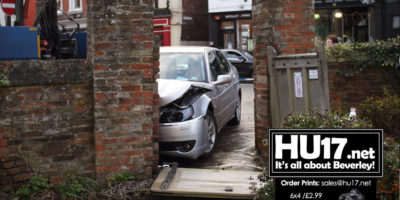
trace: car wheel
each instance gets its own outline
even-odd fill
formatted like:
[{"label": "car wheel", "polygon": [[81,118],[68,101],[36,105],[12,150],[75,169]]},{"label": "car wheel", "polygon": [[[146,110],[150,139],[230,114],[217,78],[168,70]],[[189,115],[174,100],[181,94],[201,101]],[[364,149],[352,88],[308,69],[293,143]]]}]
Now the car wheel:
[{"label": "car wheel", "polygon": [[217,138],[217,127],[215,119],[213,114],[211,111],[207,111],[207,113],[205,117],[205,119],[207,126],[207,148],[204,153],[205,153],[205,157],[206,156],[210,155],[213,150],[214,149]]},{"label": "car wheel", "polygon": [[239,125],[241,120],[241,100],[239,95],[239,100],[236,106],[235,112],[235,116],[231,119],[230,124],[231,125]]}]

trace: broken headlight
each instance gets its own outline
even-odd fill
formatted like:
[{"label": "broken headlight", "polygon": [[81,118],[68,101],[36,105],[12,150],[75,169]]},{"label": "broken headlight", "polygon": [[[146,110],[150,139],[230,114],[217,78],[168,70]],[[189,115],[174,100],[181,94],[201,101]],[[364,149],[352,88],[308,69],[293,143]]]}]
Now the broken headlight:
[{"label": "broken headlight", "polygon": [[161,108],[160,111],[160,123],[166,123],[181,122],[186,121],[192,118],[194,111],[192,106],[189,106],[181,107],[174,104],[172,104],[167,107]]}]

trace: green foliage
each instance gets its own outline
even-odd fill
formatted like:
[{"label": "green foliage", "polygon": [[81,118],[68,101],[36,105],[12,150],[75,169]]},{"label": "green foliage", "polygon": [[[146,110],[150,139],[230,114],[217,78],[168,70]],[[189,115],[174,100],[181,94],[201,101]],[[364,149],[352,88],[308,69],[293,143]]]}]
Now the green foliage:
[{"label": "green foliage", "polygon": [[256,195],[256,199],[265,200],[274,200],[275,198],[275,186],[274,182],[272,178],[268,177],[268,170],[265,168],[264,167],[263,173],[258,177],[260,181],[264,184],[264,186],[258,190]]},{"label": "green foliage", "polygon": [[7,76],[8,72],[8,71],[4,69],[2,69],[1,65],[0,68],[0,87],[4,87],[9,85],[8,74]]},{"label": "green foliage", "polygon": [[22,186],[21,188],[16,191],[15,195],[21,199],[30,199],[35,196],[43,193],[50,188],[50,185],[48,179],[41,176],[33,176],[27,184]]},{"label": "green foliage", "polygon": [[399,195],[399,182],[398,184],[399,176],[399,168],[400,158],[399,153],[400,143],[394,139],[390,137],[386,137],[384,143],[384,174],[383,178],[377,180],[377,188],[378,196],[380,200],[387,200],[396,199]]},{"label": "green foliage", "polygon": [[363,101],[363,102],[359,107],[359,116],[363,119],[372,121],[374,128],[380,128],[384,129],[384,133],[391,136],[400,137],[400,97],[396,95],[391,95],[387,94],[382,97],[370,97]]},{"label": "green foliage", "polygon": [[281,126],[281,128],[298,129],[330,129],[353,128],[372,128],[370,121],[363,120],[353,117],[349,117],[348,113],[343,114],[339,113],[322,113],[311,111],[309,111],[304,113],[296,114],[289,115],[284,121]]},{"label": "green foliage", "polygon": [[386,41],[377,41],[373,43],[348,43],[338,44],[334,47],[328,48],[327,50],[327,54],[334,57],[340,61],[346,61],[350,62],[353,66],[357,67],[364,66],[371,66],[394,67],[399,62],[400,52],[400,37],[395,38],[391,38]]},{"label": "green foliage", "polygon": [[[293,114],[288,116],[284,121],[281,126],[281,128],[292,129],[332,129],[355,128],[372,128],[371,122],[367,121],[354,117],[349,117],[349,113],[324,113],[316,112],[311,110],[306,112],[298,114]],[[257,199],[274,199],[275,193],[275,187],[272,178],[268,177],[266,168],[264,168],[264,172],[260,179],[264,186],[257,191]]]},{"label": "green foliage", "polygon": [[122,173],[117,173],[112,175],[107,178],[108,182],[108,186],[111,187],[114,185],[121,183],[124,183],[130,180],[135,179],[135,176],[132,174],[128,172],[124,172]]},{"label": "green foliage", "polygon": [[54,187],[54,191],[55,190],[57,194],[59,194],[62,199],[69,199],[73,198],[78,199],[86,199],[89,197],[95,197],[96,189],[100,187],[99,186],[97,182],[89,178],[85,177],[79,177],[69,174],[68,173],[64,180],[65,181],[57,183]]}]

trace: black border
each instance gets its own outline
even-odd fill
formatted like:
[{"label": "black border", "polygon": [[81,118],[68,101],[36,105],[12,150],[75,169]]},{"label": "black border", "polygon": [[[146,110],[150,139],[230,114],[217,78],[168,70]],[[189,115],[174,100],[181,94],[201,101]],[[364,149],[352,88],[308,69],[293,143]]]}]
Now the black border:
[{"label": "black border", "polygon": [[[321,177],[319,178],[325,177],[329,177],[348,178],[352,177],[359,178],[378,178],[383,177],[383,130],[381,129],[269,129],[268,148],[268,173],[269,177],[278,178],[284,178],[291,177],[289,178],[303,177],[314,178]],[[380,136],[380,141],[378,141],[378,145],[380,145],[379,154],[380,159],[378,158],[379,164],[378,162],[378,167],[375,173],[367,173],[347,172],[346,174],[342,173],[332,173],[328,172],[324,173],[318,172],[320,173],[307,172],[308,175],[304,175],[305,172],[291,172],[283,174],[272,172],[272,168],[270,167],[272,162],[272,154],[271,156],[272,148],[272,137],[273,133],[281,133],[286,132],[297,133],[299,132],[307,134],[314,134],[318,133],[325,134],[332,134],[340,132],[343,133],[343,132],[366,133],[378,133]]]}]

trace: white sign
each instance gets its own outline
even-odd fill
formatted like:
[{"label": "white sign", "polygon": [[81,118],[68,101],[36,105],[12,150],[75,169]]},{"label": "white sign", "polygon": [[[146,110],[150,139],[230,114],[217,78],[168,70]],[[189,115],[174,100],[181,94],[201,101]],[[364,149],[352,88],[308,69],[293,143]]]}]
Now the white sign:
[{"label": "white sign", "polygon": [[208,0],[208,9],[209,13],[213,13],[232,12],[247,11],[251,11],[252,9],[252,0],[246,0],[248,1],[242,0]]},{"label": "white sign", "polygon": [[300,72],[295,72],[294,75],[295,93],[295,97],[298,98],[303,98],[303,94],[302,79],[302,73]]},{"label": "white sign", "polygon": [[309,79],[318,79],[318,70],[316,69],[310,69],[309,72]]}]

